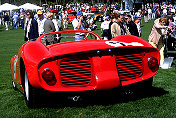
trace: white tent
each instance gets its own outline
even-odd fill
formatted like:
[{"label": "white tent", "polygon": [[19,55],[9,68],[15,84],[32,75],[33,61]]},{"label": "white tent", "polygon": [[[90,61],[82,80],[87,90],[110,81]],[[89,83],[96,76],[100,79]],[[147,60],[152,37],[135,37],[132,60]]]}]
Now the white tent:
[{"label": "white tent", "polygon": [[8,4],[10,3],[6,3],[0,6],[0,11],[10,10],[19,9],[19,7],[14,5]]},{"label": "white tent", "polygon": [[41,9],[43,8],[36,5],[30,3],[26,3],[18,7],[20,8],[34,10]]}]

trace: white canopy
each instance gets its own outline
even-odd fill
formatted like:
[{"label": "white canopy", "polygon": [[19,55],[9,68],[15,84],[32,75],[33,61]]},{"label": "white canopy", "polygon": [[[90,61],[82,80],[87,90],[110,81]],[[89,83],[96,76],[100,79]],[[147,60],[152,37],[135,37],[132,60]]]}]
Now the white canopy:
[{"label": "white canopy", "polygon": [[40,9],[41,9],[43,8],[36,5],[30,3],[26,3],[18,7],[20,8],[33,10]]},{"label": "white canopy", "polygon": [[8,4],[10,3],[6,3],[2,5],[0,5],[0,11],[10,10],[19,9],[19,7],[14,5]]}]

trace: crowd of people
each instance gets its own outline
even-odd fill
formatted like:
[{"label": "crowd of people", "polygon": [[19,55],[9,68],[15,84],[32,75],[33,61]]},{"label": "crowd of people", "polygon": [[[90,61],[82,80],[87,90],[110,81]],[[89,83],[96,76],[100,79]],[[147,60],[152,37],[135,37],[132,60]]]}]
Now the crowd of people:
[{"label": "crowd of people", "polygon": [[[101,24],[100,29],[101,27],[101,35],[103,38],[103,40],[110,40],[115,37],[121,35],[133,35],[141,38],[141,27],[142,22],[141,17],[144,16],[144,22],[147,23],[150,19],[155,19],[154,24],[148,39],[150,44],[160,50],[161,59],[160,63],[162,64],[164,60],[164,53],[163,55],[164,47],[164,34],[172,34],[175,39],[175,34],[176,14],[174,6],[168,8],[167,6],[163,5],[162,8],[156,7],[150,8],[152,7],[147,7],[143,10],[139,10],[135,11],[134,9],[130,12],[124,14],[116,13],[112,10],[108,15],[107,12],[108,6],[102,5],[103,9],[102,14],[104,20]],[[86,5],[86,3],[84,7],[77,7],[77,5],[67,5],[67,10],[60,8],[58,13],[54,13],[49,11],[45,12],[42,10],[35,12],[28,11],[19,13],[15,12],[11,18],[7,12],[0,18],[1,19],[0,23],[5,25],[6,30],[10,30],[10,25],[12,26],[12,30],[16,28],[20,27],[25,30],[25,41],[30,40],[35,40],[42,34],[51,32],[60,31],[68,28],[68,15],[67,11],[72,10],[76,12],[76,16],[72,23],[74,30],[91,30],[91,26],[93,25],[94,21],[90,16],[83,16],[83,12],[90,13],[92,6]],[[58,38],[51,38],[55,35],[50,35],[46,38],[49,39],[42,42],[46,44],[52,44],[60,41]],[[85,39],[79,33],[74,35],[76,41]],[[3,18],[3,23],[2,21]]]}]

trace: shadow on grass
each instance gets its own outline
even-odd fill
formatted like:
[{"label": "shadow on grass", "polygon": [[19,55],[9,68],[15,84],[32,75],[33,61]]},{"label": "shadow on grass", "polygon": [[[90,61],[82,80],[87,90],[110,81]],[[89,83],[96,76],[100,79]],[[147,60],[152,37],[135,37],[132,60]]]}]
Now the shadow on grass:
[{"label": "shadow on grass", "polygon": [[[142,89],[138,90],[134,89],[124,88],[102,91],[98,92],[78,93],[73,93],[68,97],[67,95],[69,94],[63,95],[61,96],[57,94],[43,95],[39,96],[42,98],[38,103],[40,103],[34,107],[39,108],[45,107],[48,108],[55,108],[74,107],[84,107],[96,105],[102,105],[104,106],[114,104],[122,103],[126,103],[130,101],[134,101],[139,100],[145,98],[155,97],[159,97],[163,95],[168,93],[168,91],[163,90],[165,89],[154,87],[149,88],[151,89]],[[75,102],[76,101],[71,100],[72,97],[72,100],[74,96],[80,96],[79,100]]]}]

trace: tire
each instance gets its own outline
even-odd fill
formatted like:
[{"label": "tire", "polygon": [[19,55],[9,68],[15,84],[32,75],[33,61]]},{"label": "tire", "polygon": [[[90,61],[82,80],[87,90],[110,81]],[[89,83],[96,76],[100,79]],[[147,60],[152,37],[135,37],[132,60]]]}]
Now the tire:
[{"label": "tire", "polygon": [[14,90],[17,90],[17,88],[15,83],[12,79],[12,86]]},{"label": "tire", "polygon": [[26,71],[25,69],[24,87],[24,93],[26,105],[30,108],[32,108],[36,107],[37,103],[37,90],[31,86],[29,81],[28,78]]}]

